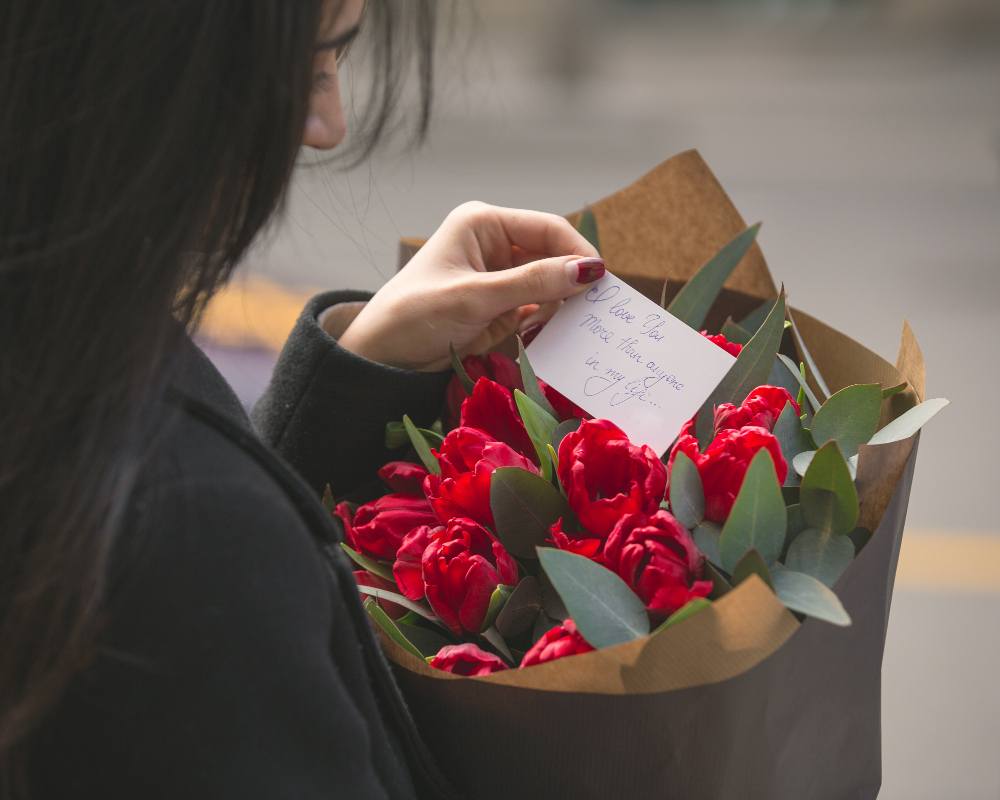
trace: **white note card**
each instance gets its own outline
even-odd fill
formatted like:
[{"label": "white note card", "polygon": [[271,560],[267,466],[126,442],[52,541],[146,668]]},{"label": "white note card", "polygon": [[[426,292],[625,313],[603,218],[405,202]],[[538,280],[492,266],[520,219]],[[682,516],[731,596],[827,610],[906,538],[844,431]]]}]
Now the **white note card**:
[{"label": "white note card", "polygon": [[607,419],[619,426],[634,444],[647,444],[661,456],[677,437],[683,424],[695,415],[735,362],[735,358],[608,272],[588,290],[566,301],[526,350],[536,375],[595,417]]}]

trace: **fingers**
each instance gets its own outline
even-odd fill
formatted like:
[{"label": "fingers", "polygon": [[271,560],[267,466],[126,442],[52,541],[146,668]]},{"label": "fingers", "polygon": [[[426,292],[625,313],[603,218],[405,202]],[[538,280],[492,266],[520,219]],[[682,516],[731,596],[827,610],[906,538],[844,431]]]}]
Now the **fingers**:
[{"label": "fingers", "polygon": [[493,303],[499,308],[506,309],[533,304],[544,304],[562,300],[575,294],[603,276],[605,272],[604,261],[599,258],[564,257],[541,260],[525,265],[483,275],[481,279],[488,286]]},{"label": "fingers", "polygon": [[459,224],[469,225],[479,242],[487,269],[502,269],[519,262],[528,253],[536,259],[540,258],[573,255],[584,257],[599,257],[598,251],[561,216],[540,212],[491,206],[480,203],[467,203],[452,212],[453,220]]}]

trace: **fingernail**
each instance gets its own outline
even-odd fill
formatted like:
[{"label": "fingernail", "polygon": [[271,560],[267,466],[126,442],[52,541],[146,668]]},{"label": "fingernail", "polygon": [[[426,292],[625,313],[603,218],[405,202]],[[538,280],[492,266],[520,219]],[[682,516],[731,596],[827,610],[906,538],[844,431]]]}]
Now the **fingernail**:
[{"label": "fingernail", "polygon": [[589,284],[601,278],[605,273],[605,261],[601,258],[597,258],[587,257],[568,262],[567,267],[570,272],[571,279],[580,284]]},{"label": "fingernail", "polygon": [[524,347],[527,347],[537,336],[544,327],[544,323],[537,323],[532,325],[523,331],[520,335]]}]

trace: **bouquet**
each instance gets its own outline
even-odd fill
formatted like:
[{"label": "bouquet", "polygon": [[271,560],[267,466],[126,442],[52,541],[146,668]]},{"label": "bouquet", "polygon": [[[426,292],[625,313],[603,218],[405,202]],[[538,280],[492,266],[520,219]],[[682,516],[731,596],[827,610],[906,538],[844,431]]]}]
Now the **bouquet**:
[{"label": "bouquet", "polygon": [[[918,430],[948,402],[923,399],[923,364],[908,326],[896,369],[810,317],[787,308],[784,290],[775,291],[754,243],[757,227],[744,228],[695,152],[687,153],[573,219],[612,264],[630,265],[627,255],[651,215],[668,216],[679,198],[692,199],[686,249],[698,256],[691,232],[711,240],[703,219],[721,218],[739,231],[697,269],[676,270],[678,255],[649,269],[691,275],[685,283],[664,281],[658,299],[669,312],[736,357],[735,364],[662,458],[642,442],[633,442],[610,420],[594,418],[535,375],[522,342],[515,342],[519,364],[502,351],[453,361],[455,372],[440,421],[425,430],[405,418],[387,429],[387,446],[409,449],[409,457],[384,466],[385,495],[364,506],[325,499],[345,530],[345,551],[356,563],[359,588],[423,735],[445,772],[468,797],[705,797],[874,797],[879,787],[878,672]],[[641,271],[626,280],[655,297]]]}]

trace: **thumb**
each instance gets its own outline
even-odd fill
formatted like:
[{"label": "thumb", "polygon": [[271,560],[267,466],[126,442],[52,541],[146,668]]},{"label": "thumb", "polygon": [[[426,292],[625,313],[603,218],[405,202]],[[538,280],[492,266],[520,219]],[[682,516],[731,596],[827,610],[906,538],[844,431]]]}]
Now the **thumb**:
[{"label": "thumb", "polygon": [[564,256],[536,261],[525,265],[487,274],[498,304],[508,309],[531,304],[540,304],[564,299],[576,294],[588,285],[603,277],[606,271],[603,259],[590,257]]}]

